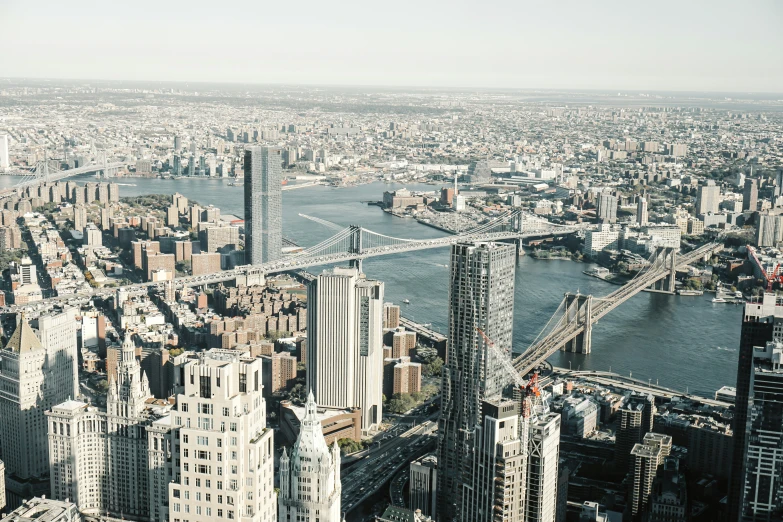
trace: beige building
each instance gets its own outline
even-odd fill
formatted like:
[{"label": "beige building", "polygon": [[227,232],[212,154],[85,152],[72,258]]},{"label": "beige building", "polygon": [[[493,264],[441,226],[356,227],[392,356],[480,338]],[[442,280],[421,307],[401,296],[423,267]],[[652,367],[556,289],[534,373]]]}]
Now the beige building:
[{"label": "beige building", "polygon": [[191,267],[192,275],[203,275],[215,273],[221,270],[221,253],[200,253],[200,254],[191,254]]},{"label": "beige building", "polygon": [[421,364],[410,362],[410,357],[401,357],[399,362],[394,365],[393,370],[393,394],[403,393],[407,394],[421,392]]}]

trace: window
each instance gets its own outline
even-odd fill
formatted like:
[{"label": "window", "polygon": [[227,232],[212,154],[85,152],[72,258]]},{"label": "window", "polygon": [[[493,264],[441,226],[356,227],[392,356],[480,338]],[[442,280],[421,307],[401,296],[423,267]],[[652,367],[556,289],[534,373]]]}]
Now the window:
[{"label": "window", "polygon": [[205,482],[205,487],[209,489],[210,487],[211,489],[211,481],[210,479],[206,479]]},{"label": "window", "polygon": [[[222,448],[222,439],[219,438],[217,441],[217,446],[218,448]],[[224,429],[221,429],[221,431],[224,431]],[[223,425],[223,423],[220,424]]]},{"label": "window", "polygon": [[[230,431],[235,432],[237,431],[237,423],[233,422],[231,423],[230,424]],[[236,445],[235,438],[232,438],[232,445]]]},{"label": "window", "polygon": [[181,403],[180,407],[180,411],[184,412],[188,412],[188,404],[186,403]]},{"label": "window", "polygon": [[173,492],[173,497],[176,498],[180,498],[180,490],[178,489],[174,489]]},{"label": "window", "polygon": [[197,491],[196,493],[195,491],[195,500],[200,502],[201,500],[201,492]]},{"label": "window", "polygon": [[189,470],[189,465],[188,463],[184,463],[183,466],[183,470],[186,472],[190,471]]},{"label": "window", "polygon": [[211,507],[206,507],[206,516],[208,517],[212,516],[212,511]]},{"label": "window", "polygon": [[221,509],[217,509],[217,515],[219,518],[223,518],[223,510]]},{"label": "window", "polygon": [[[217,500],[218,504],[222,504],[223,502],[223,496],[221,495],[217,495]],[[219,483],[220,485],[220,482]]]},{"label": "window", "polygon": [[224,417],[228,417],[230,415],[230,411],[229,408],[225,407],[221,410],[223,411],[223,415]]},{"label": "window", "polygon": [[204,398],[209,398],[212,396],[211,389],[211,381],[209,376],[200,376],[200,396]]},{"label": "window", "polygon": [[174,511],[176,512],[180,512],[181,510],[181,505],[179,503],[175,503],[174,506]]},{"label": "window", "polygon": [[189,452],[187,448],[186,448],[184,449],[183,450],[183,455],[186,459],[189,455]]},{"label": "window", "polygon": [[247,374],[245,373],[240,373],[239,376],[239,392],[242,393],[246,393],[247,391]]},{"label": "window", "polygon": [[196,478],[195,481],[195,485],[196,487],[200,487],[201,485],[201,480],[200,478]]},{"label": "window", "polygon": [[209,445],[209,441],[208,437],[202,436],[198,436],[197,439],[197,444],[206,446]]},{"label": "window", "polygon": [[207,502],[211,502],[211,494],[209,493],[205,493],[205,501]]},{"label": "window", "polygon": [[[221,481],[217,481],[217,488],[218,490],[222,490],[223,488],[223,482]],[[222,500],[222,496],[218,495],[219,501],[220,503]],[[220,469],[219,467],[218,469]]]}]

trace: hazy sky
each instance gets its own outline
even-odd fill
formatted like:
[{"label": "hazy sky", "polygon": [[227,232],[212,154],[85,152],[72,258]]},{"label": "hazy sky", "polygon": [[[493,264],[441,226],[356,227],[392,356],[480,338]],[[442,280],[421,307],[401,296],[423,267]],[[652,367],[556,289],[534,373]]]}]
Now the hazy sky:
[{"label": "hazy sky", "polygon": [[569,88],[783,92],[783,0],[473,0],[417,0],[356,1],[352,0],[209,0],[0,0],[0,77],[24,77],[178,81],[523,88]]}]

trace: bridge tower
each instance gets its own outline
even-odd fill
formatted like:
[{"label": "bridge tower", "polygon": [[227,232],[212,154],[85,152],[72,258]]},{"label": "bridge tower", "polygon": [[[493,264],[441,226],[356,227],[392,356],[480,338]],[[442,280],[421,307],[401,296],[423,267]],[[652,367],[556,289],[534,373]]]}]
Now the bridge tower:
[{"label": "bridge tower", "polygon": [[562,350],[570,352],[586,354],[591,353],[592,317],[592,295],[585,295],[578,293],[565,293],[565,306],[564,310],[565,318],[567,323],[576,323],[583,326],[583,331],[574,338],[563,345]]},{"label": "bridge tower", "polygon": [[659,247],[656,251],[653,262],[660,262],[660,265],[665,268],[668,272],[667,276],[652,284],[648,290],[661,293],[674,294],[676,278],[677,249],[669,247]]},{"label": "bridge tower", "polygon": [[[362,247],[362,227],[357,225],[350,225],[349,247],[348,252],[351,254],[361,254],[363,250]],[[357,269],[361,274],[362,270],[362,258],[358,258],[350,261],[350,266]]]}]

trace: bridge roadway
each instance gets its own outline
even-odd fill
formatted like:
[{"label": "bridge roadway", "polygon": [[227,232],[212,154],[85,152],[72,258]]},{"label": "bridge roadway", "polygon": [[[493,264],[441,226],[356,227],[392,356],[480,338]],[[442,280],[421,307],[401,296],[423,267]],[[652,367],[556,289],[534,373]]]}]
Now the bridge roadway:
[{"label": "bridge roadway", "polygon": [[[522,375],[526,375],[567,343],[585,331],[585,324],[574,321],[559,325],[545,337],[513,360],[513,365]],[[657,281],[666,277],[669,273],[668,269],[662,267],[642,274],[617,290],[602,298],[594,298],[595,303],[592,308],[591,325],[622,303]],[[676,268],[681,269],[710,253],[723,246],[719,243],[709,243],[687,253],[678,255]]]},{"label": "bridge roadway", "polygon": [[[188,276],[175,279],[175,285],[195,287],[230,281],[240,277],[258,275],[266,275],[302,269],[314,266],[339,264],[348,261],[449,246],[456,243],[466,241],[495,241],[554,235],[565,235],[581,230],[581,227],[560,227],[553,231],[552,228],[526,231],[522,233],[511,231],[456,235],[426,240],[404,240],[396,244],[368,248],[358,253],[340,252],[316,256],[291,256],[275,262],[256,265],[244,265],[231,270],[196,276]],[[94,289],[89,292],[59,296],[47,299],[43,301],[64,301],[76,298],[101,297],[106,298],[111,296],[120,288],[129,292],[142,291],[151,287],[162,288],[164,282],[145,282],[119,287]]]},{"label": "bridge roadway", "polygon": [[[50,173],[47,177],[39,176],[24,182],[20,183],[16,186],[7,188],[0,191],[0,198],[14,193],[18,189],[25,188],[29,186],[33,186],[45,182],[53,182],[74,176],[104,170],[113,170],[127,166],[127,164],[119,162],[117,163],[109,163],[105,165],[93,164],[73,169],[54,171]],[[19,172],[17,173],[9,173],[25,176],[33,176],[34,172]]]}]

